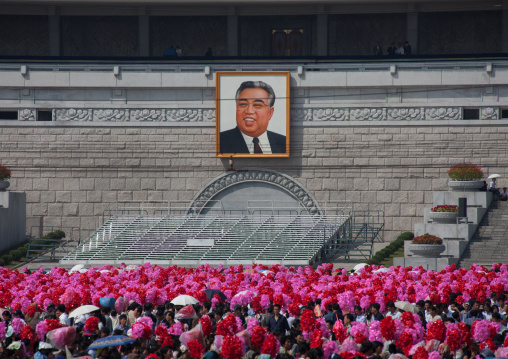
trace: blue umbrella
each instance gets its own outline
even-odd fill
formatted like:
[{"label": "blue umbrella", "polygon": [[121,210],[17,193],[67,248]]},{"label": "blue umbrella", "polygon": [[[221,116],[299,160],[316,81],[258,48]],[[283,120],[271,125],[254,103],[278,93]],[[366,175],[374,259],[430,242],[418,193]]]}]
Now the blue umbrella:
[{"label": "blue umbrella", "polygon": [[135,339],[129,337],[124,335],[118,335],[114,336],[110,336],[98,339],[93,342],[88,348],[89,350],[109,347],[118,346],[135,342]]}]

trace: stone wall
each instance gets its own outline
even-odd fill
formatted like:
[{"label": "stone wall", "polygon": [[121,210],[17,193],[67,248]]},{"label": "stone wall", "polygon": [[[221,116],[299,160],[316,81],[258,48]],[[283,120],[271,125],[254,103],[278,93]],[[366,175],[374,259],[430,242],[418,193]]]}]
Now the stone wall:
[{"label": "stone wall", "polygon": [[[111,125],[64,126],[56,124],[25,123],[0,128],[0,158],[13,172],[10,190],[27,192],[27,227],[39,223],[42,216],[44,225],[88,227],[107,208],[121,201],[156,201],[165,200],[190,202],[202,187],[229,168],[227,161],[215,157],[215,129],[213,123],[196,125],[168,123],[148,126],[132,125],[115,126]],[[392,240],[402,231],[412,230],[414,223],[421,221],[424,207],[432,204],[432,191],[447,190],[447,171],[452,164],[469,160],[482,166],[486,173],[500,173],[505,179],[508,174],[506,159],[508,155],[508,124],[501,120],[499,126],[483,125],[477,122],[466,125],[384,125],[373,123],[361,126],[351,126],[319,122],[310,124],[297,124],[291,127],[291,159],[235,159],[234,168],[255,167],[275,169],[293,177],[308,188],[322,206],[328,201],[352,201],[356,209],[383,209],[386,215],[386,240]]]}]

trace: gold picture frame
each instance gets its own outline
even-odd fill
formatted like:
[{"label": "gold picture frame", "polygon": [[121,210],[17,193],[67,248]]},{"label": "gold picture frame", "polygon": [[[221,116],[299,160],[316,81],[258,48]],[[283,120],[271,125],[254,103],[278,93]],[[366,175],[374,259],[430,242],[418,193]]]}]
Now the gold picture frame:
[{"label": "gold picture frame", "polygon": [[[216,75],[216,156],[223,158],[290,158],[290,72],[286,71],[218,71]],[[233,111],[236,115],[230,115]]]}]

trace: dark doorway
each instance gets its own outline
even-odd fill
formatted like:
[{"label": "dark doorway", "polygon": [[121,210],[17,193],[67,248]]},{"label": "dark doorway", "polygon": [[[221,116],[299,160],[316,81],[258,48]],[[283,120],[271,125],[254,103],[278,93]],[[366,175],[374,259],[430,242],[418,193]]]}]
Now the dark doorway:
[{"label": "dark doorway", "polygon": [[271,34],[271,56],[303,56],[303,29],[272,29]]}]

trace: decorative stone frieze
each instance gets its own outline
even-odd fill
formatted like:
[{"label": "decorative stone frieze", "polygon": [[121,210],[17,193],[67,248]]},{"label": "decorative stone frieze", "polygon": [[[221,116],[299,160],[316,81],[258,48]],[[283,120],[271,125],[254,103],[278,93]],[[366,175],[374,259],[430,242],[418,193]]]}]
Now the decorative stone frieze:
[{"label": "decorative stone frieze", "polygon": [[386,121],[386,108],[358,108],[356,109],[351,109],[350,112],[350,117],[349,115],[351,121]]},{"label": "decorative stone frieze", "polygon": [[[423,121],[462,120],[462,107],[413,107],[389,108],[385,107],[379,108],[327,108],[291,108],[291,120],[301,122],[317,121],[336,122],[359,121]],[[104,109],[86,109],[65,108],[53,110],[53,121],[67,121],[86,122],[90,121],[109,122],[206,122],[214,122],[216,118],[215,109],[183,108],[161,109],[118,109],[114,108]],[[482,107],[480,111],[480,120],[496,120],[500,119],[499,108],[495,107]],[[36,121],[36,109],[19,109],[19,121]]]},{"label": "decorative stone frieze", "polygon": [[166,117],[167,121],[184,122],[197,122],[202,121],[203,117],[202,116],[202,109],[168,109],[166,113]]},{"label": "decorative stone frieze", "polygon": [[419,121],[424,119],[424,108],[389,108],[387,111],[387,120],[392,121]]},{"label": "decorative stone frieze", "polygon": [[438,107],[436,108],[426,108],[425,113],[425,120],[461,120],[461,109],[458,107]]},{"label": "decorative stone frieze", "polygon": [[312,117],[313,113],[312,109],[293,108],[295,109],[291,109],[290,116],[291,116],[291,120],[296,121],[312,121]]},{"label": "decorative stone frieze", "polygon": [[480,114],[480,118],[483,120],[498,120],[499,118],[499,109],[494,107],[484,107],[486,108],[481,108]]},{"label": "decorative stone frieze", "polygon": [[349,108],[327,108],[325,109],[315,109],[313,112],[313,118],[312,116],[313,121],[349,121]]},{"label": "decorative stone frieze", "polygon": [[129,109],[97,109],[93,111],[93,121],[100,121],[105,122],[103,121],[116,122],[124,122],[129,121]]},{"label": "decorative stone frieze", "polygon": [[138,109],[136,110],[131,110],[130,113],[130,121],[140,121],[138,122],[152,121],[157,122],[164,121],[165,116],[164,115],[164,110],[158,109]]},{"label": "decorative stone frieze", "polygon": [[86,121],[93,121],[92,109],[75,109],[71,108],[69,109],[53,109],[53,121],[77,121],[81,122]]},{"label": "decorative stone frieze", "polygon": [[19,111],[19,121],[36,121],[36,111],[33,109],[23,109]]},{"label": "decorative stone frieze", "polygon": [[214,122],[216,118],[214,109],[203,109],[203,121],[206,122]]}]

